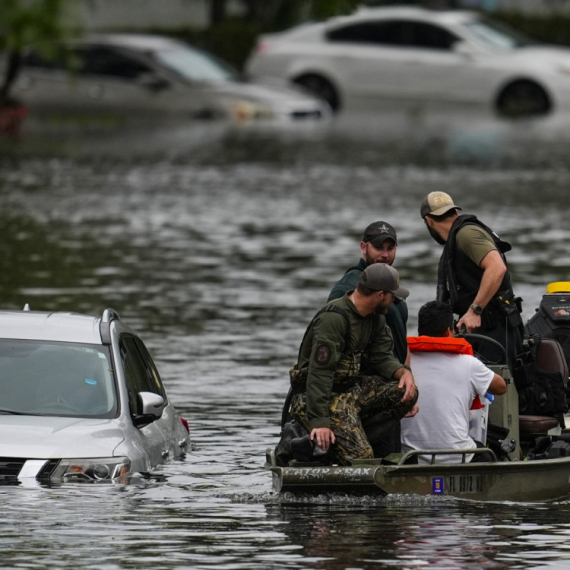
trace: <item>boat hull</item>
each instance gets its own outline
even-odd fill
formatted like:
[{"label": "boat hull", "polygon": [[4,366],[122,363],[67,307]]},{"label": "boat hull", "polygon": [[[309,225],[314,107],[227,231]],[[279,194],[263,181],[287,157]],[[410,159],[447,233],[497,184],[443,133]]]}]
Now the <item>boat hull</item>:
[{"label": "boat hull", "polygon": [[447,464],[383,465],[380,460],[361,461],[350,467],[302,465],[286,467],[277,466],[268,453],[268,468],[272,471],[274,489],[279,492],[306,493],[328,493],[333,492],[389,495],[393,494],[449,496],[480,501],[548,502],[570,497],[570,458],[529,461]]}]

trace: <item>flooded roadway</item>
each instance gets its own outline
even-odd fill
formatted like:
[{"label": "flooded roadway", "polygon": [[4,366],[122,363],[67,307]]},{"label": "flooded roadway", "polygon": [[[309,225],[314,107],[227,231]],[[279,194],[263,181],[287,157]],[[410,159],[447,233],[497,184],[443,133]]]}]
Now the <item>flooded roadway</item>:
[{"label": "flooded roadway", "polygon": [[517,293],[524,298],[525,318],[531,317],[549,281],[570,279],[569,137],[561,119],[512,125],[479,118],[459,126],[443,117],[387,117],[375,121],[352,119],[319,131],[255,133],[212,125],[125,133],[49,133],[1,143],[0,292],[3,307],[77,311],[98,314],[110,305],[141,333],[157,362],[170,395],[192,427],[193,451],[182,461],[163,467],[151,479],[137,478],[129,485],[0,488],[4,515],[0,522],[1,568],[294,568],[414,568],[432,564],[437,568],[563,568],[568,564],[569,503],[550,505],[488,505],[435,498],[280,497],[272,492],[269,474],[263,470],[264,448],[276,444],[281,404],[287,388],[287,372],[294,359],[304,328],[343,271],[357,261],[362,228],[380,218],[396,226],[400,241],[396,265],[410,291],[410,334],[415,334],[417,309],[434,296],[439,247],[430,239],[419,216],[419,202],[431,190],[449,191],[466,212],[475,212],[514,246],[509,258]]}]

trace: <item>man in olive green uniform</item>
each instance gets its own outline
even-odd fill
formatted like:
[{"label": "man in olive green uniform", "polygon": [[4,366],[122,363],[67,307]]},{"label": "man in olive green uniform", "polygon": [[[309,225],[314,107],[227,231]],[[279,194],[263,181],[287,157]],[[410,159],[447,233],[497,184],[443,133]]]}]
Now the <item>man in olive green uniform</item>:
[{"label": "man in olive green uniform", "polygon": [[[521,299],[514,295],[504,253],[512,247],[473,215],[458,215],[459,208],[448,194],[441,192],[432,192],[421,202],[420,213],[430,234],[444,249],[439,263],[437,300],[448,302],[456,315],[460,316],[457,326],[461,329],[464,324],[468,333],[475,332],[498,341],[506,350],[508,363],[512,372],[516,363],[516,356],[522,346],[522,336]],[[500,352],[490,344],[482,342],[476,349],[483,357],[496,362],[502,360]]]},{"label": "man in olive green uniform", "polygon": [[[384,221],[377,221],[368,225],[364,231],[360,244],[361,258],[357,264],[346,270],[342,278],[333,285],[327,301],[341,298],[346,292],[355,290],[361,273],[368,266],[374,263],[383,263],[392,266],[395,261],[398,243],[397,233],[392,225]],[[408,309],[405,299],[395,298],[393,303],[389,305],[386,317],[386,322],[392,333],[394,344],[394,355],[403,364],[409,364],[409,354],[407,342],[407,331]],[[379,437],[375,437],[375,418],[371,417],[364,422],[364,428],[372,445],[375,455],[384,456],[401,450],[400,438],[400,426],[397,422],[393,429]]]},{"label": "man in olive green uniform", "polygon": [[[291,416],[308,430],[311,439],[324,451],[331,449],[333,460],[342,465],[349,464],[355,458],[373,458],[373,452],[362,427],[361,418],[385,411],[388,425],[390,419],[397,421],[407,414],[414,415],[417,395],[412,373],[394,357],[392,336],[387,328],[384,315],[395,296],[406,298],[410,293],[400,285],[397,271],[388,265],[377,263],[367,267],[362,273],[356,290],[326,305],[315,317],[307,329],[300,349],[298,361],[291,371],[291,382],[294,395],[290,409]],[[363,355],[367,361],[367,377],[359,374]]]}]

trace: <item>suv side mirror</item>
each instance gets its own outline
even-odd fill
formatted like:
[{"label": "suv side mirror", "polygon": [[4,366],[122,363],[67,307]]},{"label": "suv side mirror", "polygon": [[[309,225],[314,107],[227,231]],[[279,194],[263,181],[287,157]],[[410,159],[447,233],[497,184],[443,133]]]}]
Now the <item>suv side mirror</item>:
[{"label": "suv side mirror", "polygon": [[150,416],[152,420],[160,418],[165,407],[166,403],[163,397],[157,394],[150,392],[141,392],[138,394],[139,406],[142,416]]}]

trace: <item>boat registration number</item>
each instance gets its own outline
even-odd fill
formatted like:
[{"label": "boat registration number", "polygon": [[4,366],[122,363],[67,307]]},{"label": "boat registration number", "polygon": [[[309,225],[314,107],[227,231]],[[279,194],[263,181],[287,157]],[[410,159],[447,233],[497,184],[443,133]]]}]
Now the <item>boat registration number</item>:
[{"label": "boat registration number", "polygon": [[454,475],[456,476],[440,477],[436,477],[432,478],[432,490],[433,494],[461,494],[478,493],[483,491],[483,475]]}]

